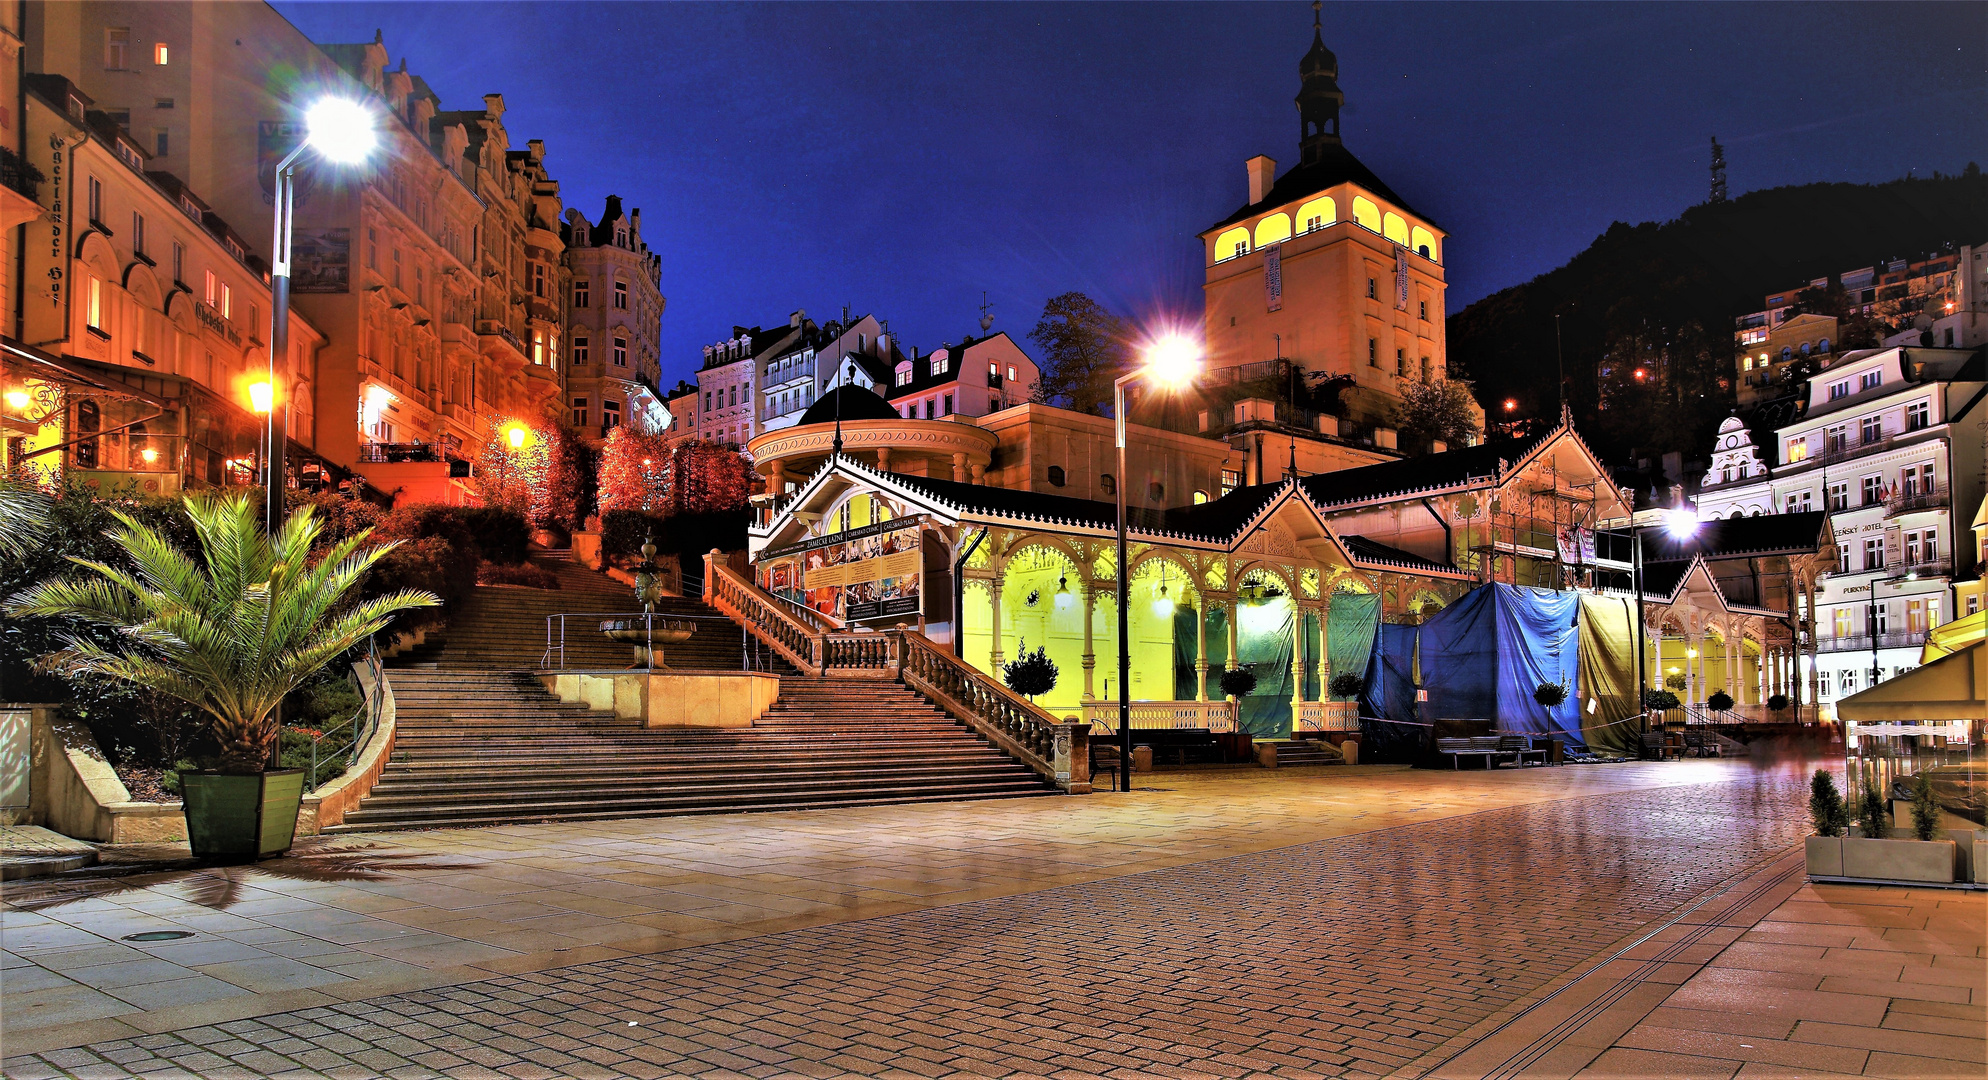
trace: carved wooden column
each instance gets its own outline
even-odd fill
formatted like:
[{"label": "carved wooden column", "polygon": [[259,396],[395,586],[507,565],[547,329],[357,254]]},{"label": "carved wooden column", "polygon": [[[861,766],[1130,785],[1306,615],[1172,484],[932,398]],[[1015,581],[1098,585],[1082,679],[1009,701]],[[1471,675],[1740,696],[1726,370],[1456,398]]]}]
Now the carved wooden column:
[{"label": "carved wooden column", "polygon": [[1196,611],[1196,701],[1207,702],[1208,662],[1206,647],[1206,617],[1208,613],[1206,592],[1201,595]]},{"label": "carved wooden column", "polygon": [[1000,669],[1004,659],[1002,647],[1002,608],[1001,604],[1002,588],[1000,577],[989,578],[990,606],[991,610],[990,625],[991,640],[990,647],[990,669],[988,674],[996,679],[1000,679]]},{"label": "carved wooden column", "polygon": [[1081,660],[1084,681],[1083,698],[1086,702],[1096,700],[1094,678],[1096,662],[1094,650],[1094,604],[1096,593],[1091,583],[1085,581],[1080,588],[1081,601],[1083,605],[1083,650]]}]

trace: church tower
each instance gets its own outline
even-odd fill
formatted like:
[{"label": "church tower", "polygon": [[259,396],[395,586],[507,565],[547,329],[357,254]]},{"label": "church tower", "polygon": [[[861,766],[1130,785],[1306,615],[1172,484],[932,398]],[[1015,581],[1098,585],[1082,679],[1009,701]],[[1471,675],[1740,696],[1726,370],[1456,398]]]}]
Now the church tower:
[{"label": "church tower", "polygon": [[[1325,44],[1318,3],[1314,3],[1313,40],[1298,62],[1299,162],[1280,176],[1271,157],[1258,155],[1246,161],[1247,203],[1200,234],[1205,258],[1204,316],[1211,384],[1243,386],[1280,379],[1286,387],[1301,385],[1301,373],[1351,384],[1339,399],[1346,415],[1300,420],[1318,435],[1358,446],[1391,451],[1390,410],[1408,382],[1446,378],[1444,231],[1409,205],[1347,149],[1341,134],[1344,99],[1337,56]],[[1208,411],[1213,432],[1220,406]]]},{"label": "church tower", "polygon": [[1301,160],[1303,164],[1315,164],[1322,160],[1327,148],[1340,143],[1339,121],[1344,95],[1337,82],[1337,58],[1323,43],[1320,19],[1321,0],[1314,0],[1314,40],[1310,49],[1300,62],[1301,88],[1295,100],[1301,119]]}]

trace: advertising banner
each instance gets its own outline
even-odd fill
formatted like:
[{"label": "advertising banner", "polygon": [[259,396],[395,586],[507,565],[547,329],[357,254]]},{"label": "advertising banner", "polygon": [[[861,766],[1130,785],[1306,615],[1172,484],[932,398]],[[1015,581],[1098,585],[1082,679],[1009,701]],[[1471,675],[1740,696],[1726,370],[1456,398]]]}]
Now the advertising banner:
[{"label": "advertising banner", "polygon": [[763,553],[755,571],[758,582],[763,590],[845,623],[895,616],[915,616],[920,612],[922,564],[921,534],[918,519],[901,519],[871,525]]},{"label": "advertising banner", "polygon": [[1281,244],[1273,244],[1263,249],[1267,311],[1274,312],[1281,310],[1282,302],[1281,253]]},{"label": "advertising banner", "polygon": [[330,228],[298,228],[293,230],[292,251],[292,292],[299,294],[344,294],[350,290],[350,229],[343,227]]}]

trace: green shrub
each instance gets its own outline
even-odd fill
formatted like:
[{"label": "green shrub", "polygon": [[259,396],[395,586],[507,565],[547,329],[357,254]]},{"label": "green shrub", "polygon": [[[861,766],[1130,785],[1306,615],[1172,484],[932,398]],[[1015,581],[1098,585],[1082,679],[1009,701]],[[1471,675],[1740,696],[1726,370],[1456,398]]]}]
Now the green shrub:
[{"label": "green shrub", "polygon": [[1706,700],[1707,707],[1713,711],[1724,712],[1731,710],[1735,704],[1734,698],[1723,690],[1715,690]]},{"label": "green shrub", "polygon": [[1536,703],[1549,709],[1557,707],[1564,703],[1567,698],[1567,688],[1557,683],[1542,683],[1536,687],[1532,694]]},{"label": "green shrub", "polygon": [[1344,673],[1332,677],[1328,683],[1328,692],[1332,697],[1340,699],[1353,699],[1365,690],[1365,681],[1362,676],[1351,673]]},{"label": "green shrub", "polygon": [[1241,698],[1253,692],[1258,682],[1257,677],[1251,669],[1245,667],[1224,670],[1219,678],[1219,686],[1225,695]]},{"label": "green shrub", "polygon": [[364,583],[364,595],[381,595],[404,589],[419,589],[434,593],[443,600],[443,608],[409,612],[401,616],[396,626],[409,629],[441,622],[444,612],[456,609],[475,587],[478,563],[443,537],[433,536],[405,542],[381,558]]},{"label": "green shrub", "polygon": [[466,555],[473,566],[481,561],[511,564],[524,562],[527,556],[530,530],[523,514],[513,508],[453,506],[437,504],[416,504],[394,510],[382,520],[378,539],[443,539],[458,552]]},{"label": "green shrub", "polygon": [[1837,837],[1842,835],[1848,823],[1849,815],[1843,799],[1836,787],[1833,776],[1825,769],[1817,769],[1812,777],[1809,805],[1812,822],[1818,836]]},{"label": "green shrub", "polygon": [[1913,780],[1911,809],[1914,835],[1918,840],[1929,841],[1934,839],[1941,819],[1941,809],[1933,791],[1930,774],[1922,772]]},{"label": "green shrub", "polygon": [[349,732],[340,732],[322,740],[318,746],[318,758],[313,772],[312,747],[320,733],[316,730],[285,725],[280,734],[279,767],[306,770],[305,791],[312,791],[343,773],[346,767],[352,741]]},{"label": "green shrub", "polygon": [[1032,700],[1035,696],[1050,692],[1056,685],[1059,673],[1057,665],[1047,657],[1044,648],[1039,647],[1031,653],[1023,645],[1016,658],[1003,664],[1003,680],[1009,689]]},{"label": "green shrub", "polygon": [[746,547],[746,531],[751,511],[741,510],[678,514],[667,518],[631,510],[611,510],[601,516],[602,545],[604,556],[611,558],[637,559],[645,536],[652,528],[659,555],[676,553],[687,572],[700,574],[703,556],[714,547],[726,553]]},{"label": "green shrub", "polygon": [[1769,696],[1766,703],[1769,710],[1777,712],[1787,709],[1790,704],[1790,700],[1786,694],[1777,693]]},{"label": "green shrub", "polygon": [[1644,693],[1644,709],[1652,711],[1670,711],[1680,707],[1681,702],[1676,693],[1668,690],[1646,689]]},{"label": "green shrub", "polygon": [[1888,807],[1874,769],[1866,769],[1861,779],[1859,802],[1857,813],[1858,821],[1863,836],[1869,838],[1885,838],[1888,834],[1887,816]]}]

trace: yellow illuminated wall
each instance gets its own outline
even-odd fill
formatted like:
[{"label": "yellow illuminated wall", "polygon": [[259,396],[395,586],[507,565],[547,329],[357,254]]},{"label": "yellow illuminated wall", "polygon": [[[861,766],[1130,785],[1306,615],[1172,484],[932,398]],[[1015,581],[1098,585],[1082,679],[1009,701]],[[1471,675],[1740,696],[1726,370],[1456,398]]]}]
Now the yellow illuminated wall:
[{"label": "yellow illuminated wall", "polygon": [[1275,213],[1265,217],[1257,224],[1255,232],[1255,246],[1259,248],[1284,241],[1292,235],[1291,219],[1282,213]]}]

